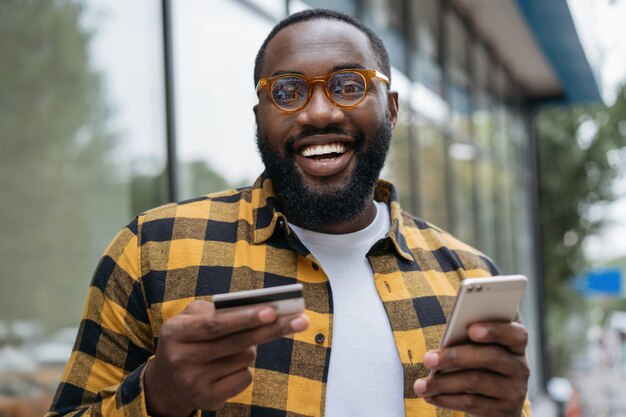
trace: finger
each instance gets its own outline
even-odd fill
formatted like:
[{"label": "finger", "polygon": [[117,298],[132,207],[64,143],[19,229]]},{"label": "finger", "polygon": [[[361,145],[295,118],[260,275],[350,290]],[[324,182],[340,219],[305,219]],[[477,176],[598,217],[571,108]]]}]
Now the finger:
[{"label": "finger", "polygon": [[304,314],[296,314],[298,315],[285,316],[281,317],[275,322],[271,324],[240,332],[227,335],[215,341],[212,345],[213,355],[218,355],[215,357],[223,357],[231,355],[244,350],[251,346],[262,344],[293,333],[305,330],[309,324],[309,318]]},{"label": "finger", "polygon": [[480,343],[494,343],[505,347],[515,354],[524,355],[528,340],[528,334],[527,330],[522,324],[515,322],[489,322],[487,323],[480,323],[474,324],[469,327],[468,333],[470,340]]},{"label": "finger", "polygon": [[414,390],[417,395],[424,397],[430,397],[445,394],[476,394],[497,399],[504,399],[509,398],[515,389],[514,383],[510,379],[488,371],[480,370],[473,370],[471,371],[457,371],[445,373],[439,373],[430,377],[417,380],[414,385]]},{"label": "finger", "polygon": [[517,355],[502,347],[497,345],[469,344],[465,344],[446,348],[436,351],[428,351],[424,357],[423,363],[427,368],[440,371],[445,370],[472,369],[486,369],[507,376],[524,375],[529,372],[525,356]]},{"label": "finger", "polygon": [[276,313],[273,308],[265,306],[249,307],[216,314],[212,303],[204,301],[194,301],[180,314],[167,321],[162,328],[162,336],[174,338],[182,342],[197,342],[217,339],[226,335],[269,324],[276,320]]},{"label": "finger", "polygon": [[237,354],[215,360],[207,364],[207,373],[211,382],[217,381],[229,375],[236,373],[253,365],[256,358],[256,347],[251,347]]},{"label": "finger", "polygon": [[205,343],[188,343],[178,345],[176,350],[169,355],[168,360],[172,367],[179,369],[200,369],[202,373],[208,375],[208,381],[211,382],[242,368],[253,364],[256,357],[256,346],[250,346],[232,354],[220,351],[220,346],[216,347]]},{"label": "finger", "polygon": [[247,367],[226,376],[217,381],[215,381],[211,388],[211,397],[215,399],[199,408],[213,411],[218,408],[227,400],[243,391],[252,381],[253,374],[250,368]]},{"label": "finger", "polygon": [[451,394],[449,395],[441,395],[423,398],[424,400],[430,404],[443,408],[462,411],[468,414],[479,416],[486,416],[501,415],[500,410],[505,407],[510,407],[496,400],[478,395],[466,394]]}]

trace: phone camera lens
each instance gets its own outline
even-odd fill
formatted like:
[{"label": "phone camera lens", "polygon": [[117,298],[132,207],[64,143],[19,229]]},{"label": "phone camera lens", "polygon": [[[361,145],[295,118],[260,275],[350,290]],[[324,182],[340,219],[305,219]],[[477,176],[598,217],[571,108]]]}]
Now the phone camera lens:
[{"label": "phone camera lens", "polygon": [[479,285],[476,287],[476,291],[478,292],[481,292],[483,288],[481,285]]},{"label": "phone camera lens", "polygon": [[472,293],[474,291],[474,287],[473,286],[469,286],[467,289],[467,290],[468,293]]}]

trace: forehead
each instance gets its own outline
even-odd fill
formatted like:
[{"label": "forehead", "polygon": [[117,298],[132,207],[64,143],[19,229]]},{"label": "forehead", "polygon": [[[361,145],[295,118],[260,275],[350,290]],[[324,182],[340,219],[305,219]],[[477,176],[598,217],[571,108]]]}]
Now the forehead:
[{"label": "forehead", "polygon": [[370,69],[378,69],[376,59],[367,36],[357,28],[352,25],[342,21],[327,19],[315,19],[293,24],[280,31],[270,42],[267,47],[262,73],[262,77],[268,77],[279,71],[290,71],[301,72],[307,75],[319,75],[327,73],[339,66],[352,65]]}]

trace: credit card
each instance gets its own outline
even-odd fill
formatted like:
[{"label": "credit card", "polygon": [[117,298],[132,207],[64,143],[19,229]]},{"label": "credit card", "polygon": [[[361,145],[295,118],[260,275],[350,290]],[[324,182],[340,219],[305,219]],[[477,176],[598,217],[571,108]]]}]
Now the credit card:
[{"label": "credit card", "polygon": [[292,284],[280,286],[229,293],[217,294],[212,297],[216,310],[221,311],[226,311],[239,308],[265,304],[275,309],[278,315],[285,315],[303,312],[305,307],[303,296],[303,288],[302,284]]}]

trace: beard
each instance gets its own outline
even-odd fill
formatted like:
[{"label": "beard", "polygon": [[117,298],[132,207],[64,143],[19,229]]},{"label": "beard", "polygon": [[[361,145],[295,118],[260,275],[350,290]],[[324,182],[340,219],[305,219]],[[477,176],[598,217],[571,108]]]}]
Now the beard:
[{"label": "beard", "polygon": [[[374,133],[370,144],[366,145],[364,134],[360,132],[349,132],[336,128],[326,128],[322,129],[310,128],[287,141],[284,146],[284,157],[261,133],[257,124],[257,146],[267,173],[271,179],[276,190],[278,199],[289,222],[306,229],[314,230],[355,220],[366,208],[372,197],[376,182],[384,165],[392,135],[392,125],[387,117],[378,127]],[[348,135],[354,138],[356,164],[347,182],[340,185],[324,185],[312,187],[302,177],[293,159],[295,143],[298,139],[315,134],[339,134]]]}]

